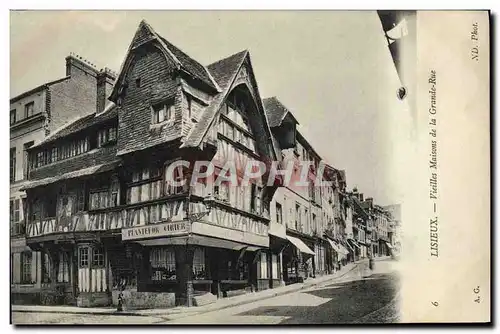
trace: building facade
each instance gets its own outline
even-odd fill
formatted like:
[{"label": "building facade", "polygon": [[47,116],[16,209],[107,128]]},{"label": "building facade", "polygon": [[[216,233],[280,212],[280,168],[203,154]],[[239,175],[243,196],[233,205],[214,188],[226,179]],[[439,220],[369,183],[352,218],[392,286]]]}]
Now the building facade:
[{"label": "building facade", "polygon": [[11,293],[14,302],[40,302],[40,294],[43,284],[41,263],[43,259],[40,252],[34,251],[26,244],[27,202],[26,194],[23,189],[27,182],[29,169],[28,149],[37,145],[63,125],[80,116],[95,112],[99,105],[105,102],[105,94],[100,92],[104,82],[113,80],[113,74],[108,70],[98,71],[87,61],[76,55],[71,54],[66,59],[66,76],[60,79],[46,83],[10,99],[10,202],[11,250]]},{"label": "building facade", "polygon": [[[381,248],[380,235],[390,240],[389,222],[373,212],[383,208],[369,206],[357,189],[347,192],[346,172],[327,165],[297,128],[298,122],[290,111],[276,98],[261,99],[248,50],[239,52],[205,67],[155,32],[146,22],[142,20],[129,46],[119,72],[101,71],[73,56],[67,59],[68,77],[61,82],[79,77],[90,78],[92,89],[66,89],[79,96],[72,102],[56,104],[57,98],[66,95],[56,88],[40,92],[40,100],[50,102],[41,130],[44,135],[25,148],[24,163],[27,179],[18,188],[26,194],[23,204],[12,204],[11,220],[25,222],[18,235],[23,235],[18,264],[19,277],[36,277],[33,293],[44,295],[42,303],[87,306],[117,305],[120,301],[130,308],[202,305],[220,298],[272,288],[335,272],[348,262],[363,259]],[[269,166],[275,163],[291,174],[277,175],[269,172]],[[254,173],[254,163],[268,169],[247,179],[248,172]],[[33,254],[27,263],[23,252]],[[318,186],[317,179],[331,183]]]}]

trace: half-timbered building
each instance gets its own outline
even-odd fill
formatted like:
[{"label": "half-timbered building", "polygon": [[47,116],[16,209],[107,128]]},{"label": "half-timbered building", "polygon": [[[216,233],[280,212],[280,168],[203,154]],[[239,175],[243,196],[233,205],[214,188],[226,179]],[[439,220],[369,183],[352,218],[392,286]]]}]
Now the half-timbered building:
[{"label": "half-timbered building", "polygon": [[[190,183],[197,161],[212,161],[215,176],[225,172],[224,166],[229,161],[235,162],[238,172],[250,160],[266,162],[281,160],[264,111],[248,51],[243,51],[207,66],[202,65],[155,32],[146,22],[142,20],[129,47],[113,88],[108,93],[110,102],[104,110],[79,119],[30,149],[30,181],[25,187],[28,195],[26,235],[27,245],[42,253],[44,283],[54,291],[54,298],[82,306],[117,304],[119,294],[128,307],[158,307],[199,304],[221,297],[278,286],[281,279],[278,251],[269,247],[269,206],[277,187],[274,179],[267,187],[269,174],[251,179],[248,185],[234,187],[225,182],[215,183],[206,178]],[[183,168],[170,168],[179,161],[188,162]]]}]

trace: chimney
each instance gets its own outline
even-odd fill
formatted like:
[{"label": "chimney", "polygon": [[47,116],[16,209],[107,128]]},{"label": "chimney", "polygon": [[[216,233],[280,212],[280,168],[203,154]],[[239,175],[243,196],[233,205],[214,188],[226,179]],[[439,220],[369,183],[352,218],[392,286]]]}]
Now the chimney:
[{"label": "chimney", "polygon": [[365,201],[369,202],[370,207],[374,206],[373,205],[373,198],[370,197],[365,199],[367,200]]},{"label": "chimney", "polygon": [[363,197],[364,199],[363,194],[364,193],[360,193],[359,196],[360,203],[361,202],[363,202]]},{"label": "chimney", "polygon": [[106,67],[106,68],[100,70],[97,76],[97,91],[96,112],[98,113],[102,112],[105,108],[107,100],[111,93],[113,86],[115,79],[116,81],[117,74],[113,71]]},{"label": "chimney", "polygon": [[70,76],[89,75],[95,78],[99,72],[93,63],[78,55],[74,53],[70,53],[70,55],[66,57],[66,76]]}]

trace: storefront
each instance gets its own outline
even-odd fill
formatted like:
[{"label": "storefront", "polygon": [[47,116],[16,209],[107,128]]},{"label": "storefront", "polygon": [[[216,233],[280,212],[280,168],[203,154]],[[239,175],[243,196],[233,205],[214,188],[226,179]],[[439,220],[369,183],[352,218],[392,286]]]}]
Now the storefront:
[{"label": "storefront", "polygon": [[175,305],[194,305],[193,298],[209,294],[217,298],[227,297],[247,292],[266,289],[273,285],[271,279],[273,275],[277,275],[279,262],[277,255],[269,252],[269,238],[266,236],[218,227],[207,223],[180,221],[128,228],[122,229],[122,240],[126,243],[133,243],[142,257],[142,265],[137,269],[137,277],[136,292],[150,293],[154,292],[175,294]]}]

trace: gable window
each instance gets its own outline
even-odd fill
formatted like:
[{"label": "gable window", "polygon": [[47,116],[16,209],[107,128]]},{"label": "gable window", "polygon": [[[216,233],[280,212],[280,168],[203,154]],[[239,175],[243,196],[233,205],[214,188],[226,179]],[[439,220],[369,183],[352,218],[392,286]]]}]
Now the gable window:
[{"label": "gable window", "polygon": [[34,114],[34,102],[30,102],[25,105],[25,118],[28,118],[33,116]]},{"label": "gable window", "polygon": [[10,125],[12,125],[16,123],[16,109],[14,109],[10,111]]},{"label": "gable window", "polygon": [[141,86],[141,80],[140,78],[136,78],[135,83],[137,88],[140,88]]},{"label": "gable window", "polygon": [[165,103],[156,105],[152,107],[153,117],[152,123],[155,124],[163,123],[164,122],[173,120],[174,117],[175,107],[172,101],[171,103]]},{"label": "gable window", "polygon": [[16,162],[16,148],[11,148],[10,151],[10,182],[14,182],[15,180]]}]

